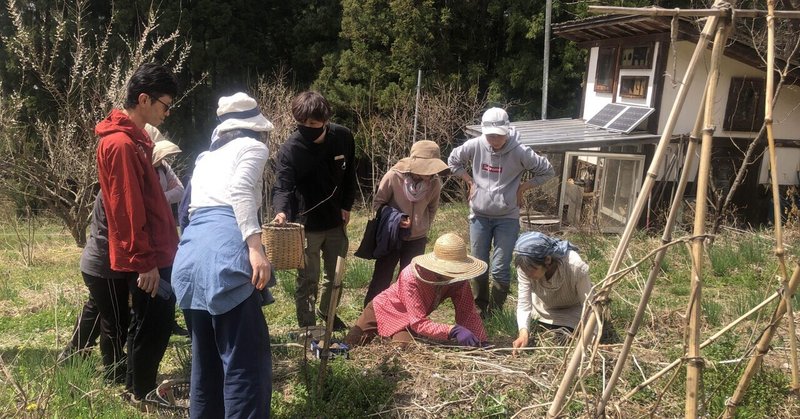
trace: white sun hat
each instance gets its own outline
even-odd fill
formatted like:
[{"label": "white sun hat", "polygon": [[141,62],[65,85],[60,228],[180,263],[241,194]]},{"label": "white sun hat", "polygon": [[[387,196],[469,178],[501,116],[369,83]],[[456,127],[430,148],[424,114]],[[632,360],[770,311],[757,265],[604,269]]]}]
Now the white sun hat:
[{"label": "white sun hat", "polygon": [[240,92],[230,96],[224,96],[219,99],[216,113],[220,123],[216,129],[217,133],[239,129],[245,129],[260,132],[266,132],[271,131],[274,127],[272,123],[261,113],[256,100],[244,93]]}]

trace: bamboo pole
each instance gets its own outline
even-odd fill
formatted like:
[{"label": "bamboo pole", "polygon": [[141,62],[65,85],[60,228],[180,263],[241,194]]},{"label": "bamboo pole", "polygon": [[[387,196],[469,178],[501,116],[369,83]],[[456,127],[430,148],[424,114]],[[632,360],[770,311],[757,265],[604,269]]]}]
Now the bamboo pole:
[{"label": "bamboo pole", "polygon": [[320,367],[318,377],[318,388],[320,395],[323,390],[325,376],[327,372],[327,363],[330,356],[330,343],[334,325],[339,296],[345,271],[345,258],[339,255],[336,266],[333,285],[328,310],[326,321],[326,327],[323,344],[323,349],[320,355]]},{"label": "bamboo pole", "polygon": [[[781,293],[775,292],[769,297],[735,320],[701,343],[700,348],[704,348],[714,342],[734,327],[768,304],[781,296]],[[683,357],[675,360],[670,364],[638,385],[633,389],[624,395],[621,399],[623,402],[628,400],[634,395],[683,362]]]},{"label": "bamboo pole", "polygon": [[[773,203],[775,238],[775,254],[778,259],[782,285],[785,289],[788,284],[788,277],[784,255],[782,227],[782,215],[780,205],[780,196],[777,175],[777,164],[775,142],[773,131],[773,111],[775,56],[774,0],[767,1],[768,13],[767,19],[768,37],[767,64],[765,103],[765,118],[764,122],[766,129],[769,150],[770,168]],[[792,303],[790,297],[784,295],[783,303],[786,307],[786,313],[789,330],[790,354],[790,362],[792,369],[792,390],[797,392],[800,387],[798,380],[797,346],[793,316]]]},{"label": "bamboo pole", "polygon": [[[710,34],[717,26],[718,17],[712,17],[707,20],[688,65],[674,103],[657,147],[645,180],[631,214],[614,257],[607,272],[612,273],[617,270],[626,251],[630,238],[653,186],[664,155],[665,150],[669,142],[693,80],[695,70],[700,59],[706,48]],[[547,415],[551,418],[556,416],[561,412],[568,392],[571,387],[581,361],[585,346],[590,341],[597,323],[595,316],[588,316],[587,320],[580,329],[578,343],[574,350]],[[604,299],[609,290],[602,290],[592,298],[595,302],[601,295]]]},{"label": "bamboo pole", "polygon": [[[722,418],[734,418],[738,405],[742,400],[754,375],[761,367],[764,355],[769,351],[769,346],[778,326],[786,311],[786,304],[780,303],[776,308],[769,325],[760,338],[753,353],[732,397],[726,403],[726,409]],[[788,284],[788,288],[782,290],[784,299],[791,299],[794,295],[800,281],[800,263],[795,268],[794,272]]]},{"label": "bamboo pole", "polygon": [[[627,331],[626,339],[620,351],[614,368],[596,408],[596,417],[602,417],[608,402],[625,365],[636,335],[646,312],[650,297],[660,270],[661,263],[665,257],[667,249],[663,248],[656,254],[635,315],[631,325]],[[703,119],[703,112],[698,112],[696,120],[686,152],[686,157],[679,181],[675,192],[662,237],[662,246],[672,241],[672,234],[677,215],[682,205],[685,190],[694,160],[695,152],[700,135]],[[700,103],[704,103],[708,87],[707,83]]]},{"label": "bamboo pole", "polygon": [[[670,9],[655,7],[637,7],[597,6],[589,6],[588,10],[590,13],[601,14],[632,15],[638,16],[667,17],[679,16],[690,17],[722,17],[728,15],[730,11],[717,8],[707,9],[680,9],[678,8]],[[768,11],[752,9],[733,9],[733,13],[738,17],[747,18],[767,17]],[[800,11],[775,11],[774,16],[778,18],[796,19],[800,19]]]},{"label": "bamboo pole", "polygon": [[[719,78],[719,70],[727,36],[727,22],[722,20],[717,27],[711,55],[710,71],[708,77],[708,88],[706,92],[704,111],[704,124],[697,184],[697,192],[695,202],[695,214],[693,235],[698,236],[705,234],[707,207],[706,201],[708,189],[714,129],[714,104],[716,100],[716,89]],[[698,411],[700,398],[698,393],[701,387],[703,362],[699,346],[700,341],[702,288],[702,274],[704,247],[704,240],[699,238],[692,241],[692,247],[691,294],[688,311],[689,320],[687,326],[687,364],[686,387],[685,418],[694,418],[698,417]]]}]

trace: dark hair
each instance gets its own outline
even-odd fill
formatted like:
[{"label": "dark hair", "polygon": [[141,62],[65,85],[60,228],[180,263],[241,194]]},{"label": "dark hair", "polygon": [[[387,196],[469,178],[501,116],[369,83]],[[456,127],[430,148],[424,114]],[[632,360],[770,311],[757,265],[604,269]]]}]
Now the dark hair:
[{"label": "dark hair", "polygon": [[545,266],[545,260],[533,257],[528,255],[516,254],[515,256],[514,263],[516,267],[521,269],[524,271],[528,270],[536,266]]},{"label": "dark hair", "polygon": [[331,108],[327,100],[320,94],[314,91],[307,91],[299,94],[292,100],[291,107],[292,114],[295,120],[301,123],[311,119],[323,122],[329,120],[332,114]]},{"label": "dark hair", "polygon": [[173,98],[177,95],[177,79],[171,71],[162,65],[153,63],[146,63],[138,67],[127,83],[127,92],[124,104],[124,109],[134,109],[138,104],[138,96],[143,93],[155,98],[167,95]]}]

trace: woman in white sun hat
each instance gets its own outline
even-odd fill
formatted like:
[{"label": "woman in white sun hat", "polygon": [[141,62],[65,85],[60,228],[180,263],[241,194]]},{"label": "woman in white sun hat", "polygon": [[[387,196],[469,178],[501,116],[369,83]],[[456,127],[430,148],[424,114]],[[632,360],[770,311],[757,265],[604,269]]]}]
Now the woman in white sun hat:
[{"label": "woman in white sun hat", "polygon": [[154,142],[153,156],[152,161],[158,175],[161,186],[170,205],[179,203],[183,195],[184,187],[182,183],[171,167],[169,160],[174,156],[183,151],[175,144],[167,139],[157,128],[147,124],[145,130]]},{"label": "woman in white sun hat", "polygon": [[[350,345],[366,344],[377,335],[391,339],[393,343],[404,345],[409,343],[417,336],[443,341],[454,339],[459,345],[477,347],[486,343],[487,337],[483,324],[475,308],[470,287],[466,281],[485,272],[487,264],[468,255],[465,240],[453,233],[446,233],[436,240],[433,252],[418,256],[400,273],[396,282],[368,303],[361,315],[346,337],[345,342]],[[452,300],[455,311],[455,324],[437,323],[428,316],[446,299]]]},{"label": "woman in white sun hat", "polygon": [[262,293],[271,277],[271,267],[261,243],[261,227],[257,213],[262,201],[262,176],[269,153],[264,139],[273,126],[261,113],[255,100],[244,93],[219,98],[217,113],[220,123],[212,135],[210,150],[198,156],[191,182],[190,221],[183,233],[174,264],[172,281],[178,304],[183,309],[192,337],[192,356],[190,410],[191,417],[269,417],[271,394],[271,357],[268,327],[261,307],[271,297]]}]

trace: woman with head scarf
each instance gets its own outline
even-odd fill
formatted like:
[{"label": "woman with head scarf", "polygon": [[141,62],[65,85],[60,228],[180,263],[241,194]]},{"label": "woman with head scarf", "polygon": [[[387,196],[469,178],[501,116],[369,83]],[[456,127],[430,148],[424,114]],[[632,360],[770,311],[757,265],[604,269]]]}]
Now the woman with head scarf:
[{"label": "woman with head scarf", "polygon": [[538,232],[528,232],[518,238],[514,250],[518,281],[517,319],[519,332],[518,337],[512,345],[515,349],[527,346],[529,341],[529,322],[532,317],[545,329],[552,329],[566,328],[571,334],[580,322],[583,305],[591,292],[592,284],[589,277],[588,266],[577,253],[578,248],[567,241],[554,238]]},{"label": "woman with head scarf", "polygon": [[390,286],[395,269],[399,263],[399,271],[403,270],[413,258],[423,254],[428,240],[427,236],[437,211],[442,184],[439,175],[449,170],[448,166],[440,157],[440,148],[434,141],[423,140],[412,144],[410,156],[402,159],[384,175],[375,194],[373,202],[373,211],[380,209],[383,205],[387,205],[406,215],[399,224],[400,229],[405,229],[407,234],[401,234],[399,247],[391,250],[386,254],[376,258],[372,277],[364,302],[364,307],[377,295]]},{"label": "woman with head scarf", "polygon": [[[486,263],[468,255],[465,241],[456,234],[446,233],[436,240],[433,252],[415,257],[407,267],[401,271],[396,282],[369,302],[344,340],[348,345],[366,344],[378,335],[390,339],[401,346],[410,343],[416,335],[442,341],[452,339],[462,346],[479,347],[488,340],[482,321],[475,308],[471,291],[466,281],[485,272]],[[428,317],[446,299],[451,299],[455,313],[455,323],[449,324],[434,321]]]},{"label": "woman with head scarf", "polygon": [[262,199],[262,177],[268,154],[266,135],[274,126],[261,113],[255,100],[244,93],[219,98],[217,113],[220,123],[212,133],[211,148],[197,158],[191,182],[191,201],[189,205],[189,223],[182,235],[173,270],[173,285],[179,306],[183,309],[192,338],[192,358],[190,400],[190,417],[269,417],[271,390],[271,356],[268,327],[261,308],[271,298],[262,293],[271,277],[271,267],[261,243],[261,226],[257,215]]}]

